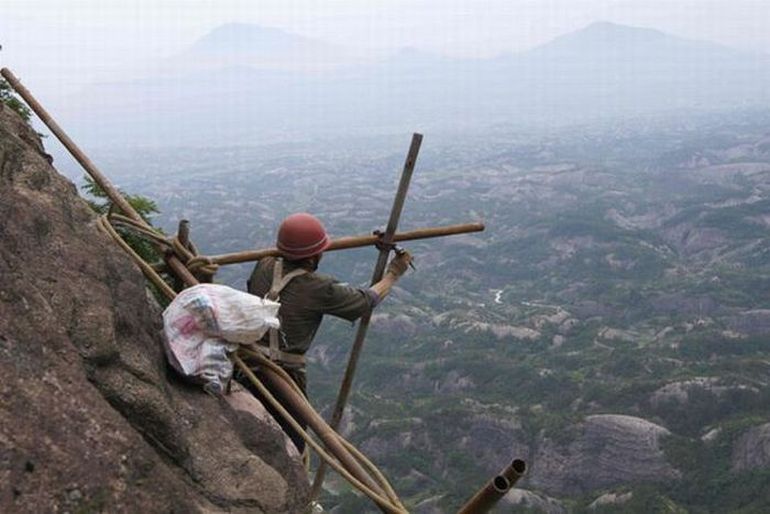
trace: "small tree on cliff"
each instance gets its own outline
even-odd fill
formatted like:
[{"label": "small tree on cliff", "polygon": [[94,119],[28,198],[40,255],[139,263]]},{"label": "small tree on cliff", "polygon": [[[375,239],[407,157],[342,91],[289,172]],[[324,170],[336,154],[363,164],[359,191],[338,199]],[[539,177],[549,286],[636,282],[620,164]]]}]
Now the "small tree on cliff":
[{"label": "small tree on cliff", "polygon": [[[125,227],[117,226],[116,230],[124,240],[142,259],[151,264],[160,264],[164,257],[155,245]],[[109,212],[111,203],[106,192],[88,175],[84,176],[85,184],[80,188],[91,197],[85,199],[92,209],[102,216]],[[121,191],[126,200],[148,225],[153,226],[151,220],[153,215],[159,213],[158,205],[152,200],[140,195],[127,194]],[[161,306],[167,306],[169,301],[160,290],[152,283],[148,281],[148,286]],[[161,272],[161,277],[173,288],[178,287],[173,278],[166,273]],[[162,233],[156,226],[156,230]]]},{"label": "small tree on cliff", "polygon": [[[118,227],[116,229],[123,239],[147,262],[156,263],[162,261],[162,256],[155,246],[145,239],[137,235],[129,229]],[[95,212],[101,215],[107,214],[110,208],[111,203],[107,195],[101,187],[90,176],[84,176],[85,184],[81,187],[91,198],[85,199]],[[152,226],[151,218],[159,212],[157,205],[154,201],[146,197],[139,195],[126,194],[121,192],[128,202],[146,223]]]},{"label": "small tree on cliff", "polygon": [[5,80],[0,79],[0,101],[19,114],[25,121],[29,122],[31,115],[30,109],[25,105],[15,96],[11,87]]}]

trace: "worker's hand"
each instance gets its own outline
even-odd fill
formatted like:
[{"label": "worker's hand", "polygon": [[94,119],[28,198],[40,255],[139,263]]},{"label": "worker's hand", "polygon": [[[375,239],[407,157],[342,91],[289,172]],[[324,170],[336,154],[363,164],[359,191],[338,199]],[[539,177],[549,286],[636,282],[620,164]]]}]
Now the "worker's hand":
[{"label": "worker's hand", "polygon": [[406,271],[411,263],[413,259],[411,253],[406,250],[404,250],[399,253],[392,259],[388,265],[387,270],[388,273],[391,273],[397,277],[402,276]]}]

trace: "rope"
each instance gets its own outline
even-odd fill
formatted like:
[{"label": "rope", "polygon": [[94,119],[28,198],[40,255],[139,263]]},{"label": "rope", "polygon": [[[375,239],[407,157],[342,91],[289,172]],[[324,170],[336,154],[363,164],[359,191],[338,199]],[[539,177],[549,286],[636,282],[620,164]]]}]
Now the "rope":
[{"label": "rope", "polygon": [[106,216],[102,216],[97,219],[97,226],[110,236],[131,258],[140,268],[144,274],[169,300],[173,300],[177,294],[160,276],[152,267],[127,244],[110,223]]},{"label": "rope", "polygon": [[[384,490],[391,501],[397,504],[403,509],[404,508],[388,480],[370,460],[346,439],[337,434],[338,439],[358,462],[364,466]],[[304,398],[304,393],[284,369],[268,359],[263,355],[247,348],[241,348],[239,352],[259,360],[261,365],[268,367],[283,378],[297,394]]]},{"label": "rope", "polygon": [[181,243],[176,236],[170,238],[161,233],[149,229],[132,219],[123,215],[112,212],[109,216],[110,221],[125,227],[147,238],[160,245],[169,251],[173,251],[176,256],[181,260],[191,272],[198,272],[210,276],[215,275],[218,270],[219,266],[211,261],[208,257],[202,256],[198,256],[196,247],[191,244],[187,247]]},{"label": "rope", "polygon": [[210,267],[217,269],[218,265],[214,263],[210,257],[206,256],[195,255],[194,257],[190,259],[187,263],[188,268],[192,271],[203,268]]},{"label": "rope", "polygon": [[[408,514],[389,482],[373,463],[348,441],[335,432],[332,432],[338,441],[368,472],[385,493],[385,497],[364,484],[344,468],[342,464],[319,445],[299,424],[259,380],[237,354],[232,354],[233,361],[238,366],[265,398],[319,456],[325,462],[334,469],[346,480],[387,512],[394,514]],[[207,272],[213,269],[212,276],[216,271],[217,265],[206,261],[206,257],[197,257],[195,247],[191,245],[191,249],[185,248],[177,238],[168,238],[157,232],[150,230],[131,219],[119,214],[113,213],[97,217],[97,226],[117,243],[139,267],[147,278],[171,301],[178,295],[162,278],[157,271],[129,246],[113,226],[111,222],[127,227],[166,248],[170,247],[181,260],[197,264],[196,269]],[[296,392],[302,397],[305,397],[299,387],[282,368],[259,353],[242,347],[241,352],[257,359],[260,364],[270,368]]]},{"label": "rope", "polygon": [[109,221],[126,227],[151,239],[155,242],[170,248],[170,244],[167,238],[162,234],[156,231],[148,229],[148,228],[132,219],[120,214],[115,213],[111,213],[108,215]]},{"label": "rope", "polygon": [[[299,424],[261,382],[237,354],[233,354],[233,359],[235,363],[259,391],[305,441],[313,448],[320,457],[350,483],[388,512],[395,514],[409,514],[399,502],[392,502],[371,489],[352,475],[333,457],[326,452]],[[282,379],[287,380],[296,388],[296,384],[289,378],[281,375]],[[265,358],[263,362],[270,362]]]}]

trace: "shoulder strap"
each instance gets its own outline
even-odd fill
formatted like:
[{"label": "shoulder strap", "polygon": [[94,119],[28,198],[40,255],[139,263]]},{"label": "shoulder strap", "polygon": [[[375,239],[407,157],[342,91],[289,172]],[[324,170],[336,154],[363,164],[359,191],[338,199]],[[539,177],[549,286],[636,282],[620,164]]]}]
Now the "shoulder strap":
[{"label": "shoulder strap", "polygon": [[265,298],[275,301],[279,301],[280,292],[296,277],[308,273],[307,270],[300,268],[294,270],[283,276],[283,260],[280,258],[276,259],[273,271],[272,284],[270,289]]},{"label": "shoulder strap", "polygon": [[[274,265],[273,271],[272,284],[270,289],[266,296],[269,300],[279,301],[280,293],[291,281],[298,276],[308,273],[306,269],[298,268],[283,276],[283,258],[277,258]],[[280,349],[278,328],[269,328],[270,354],[272,360],[281,360],[280,358],[283,353]]]}]

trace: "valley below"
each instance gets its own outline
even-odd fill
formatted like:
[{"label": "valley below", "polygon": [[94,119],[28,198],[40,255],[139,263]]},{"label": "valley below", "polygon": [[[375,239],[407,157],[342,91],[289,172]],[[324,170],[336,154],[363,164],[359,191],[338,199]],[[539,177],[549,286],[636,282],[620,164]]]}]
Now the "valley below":
[{"label": "valley below", "polygon": [[[770,507],[770,166],[770,113],[752,111],[640,118],[622,124],[582,125],[549,130],[504,125],[482,132],[426,134],[401,223],[402,230],[483,220],[486,232],[404,245],[415,255],[417,270],[407,274],[375,313],[342,431],[391,477],[395,487],[415,513],[452,512],[511,458],[525,458],[531,470],[498,509],[546,512],[767,512]],[[174,233],[178,219],[190,219],[193,239],[204,255],[272,246],[277,223],[290,212],[307,211],[320,216],[333,236],[366,234],[385,225],[408,143],[408,134],[247,146],[95,149],[92,156],[122,189],[155,199],[161,211],[155,223]],[[329,416],[356,328],[349,323],[327,319],[311,350],[309,372],[311,402]],[[367,285],[377,255],[374,248],[326,254],[320,269],[353,284]],[[333,477],[321,501],[334,513],[363,513],[370,505]],[[243,290],[250,265],[222,267],[216,280]]]}]

